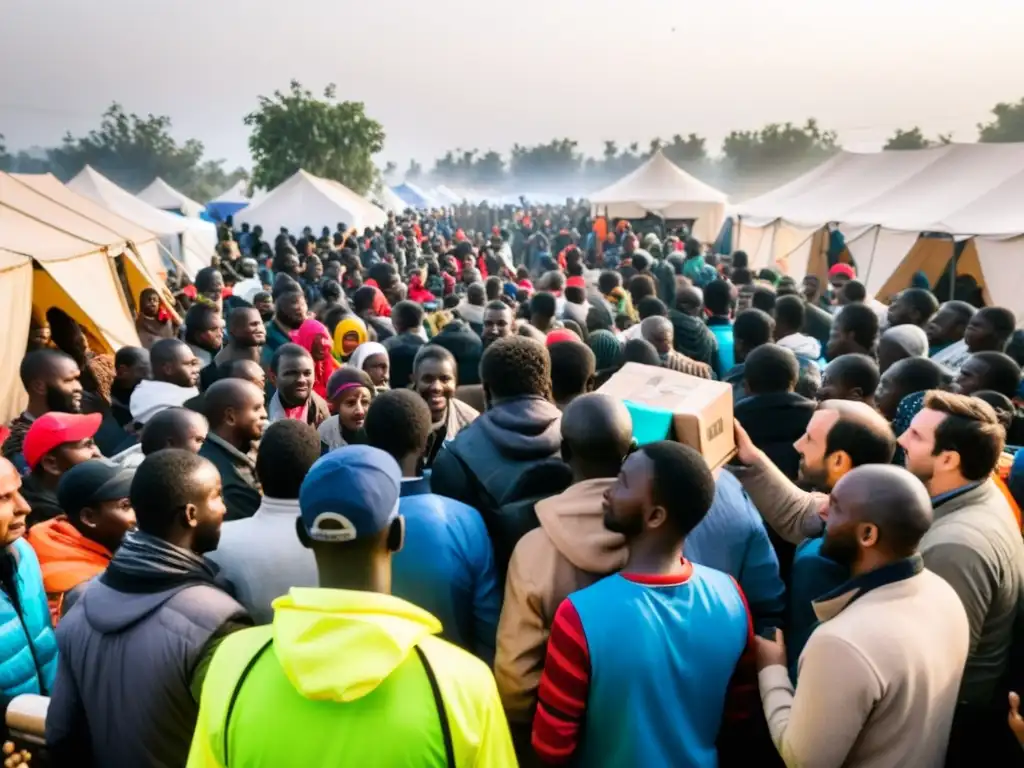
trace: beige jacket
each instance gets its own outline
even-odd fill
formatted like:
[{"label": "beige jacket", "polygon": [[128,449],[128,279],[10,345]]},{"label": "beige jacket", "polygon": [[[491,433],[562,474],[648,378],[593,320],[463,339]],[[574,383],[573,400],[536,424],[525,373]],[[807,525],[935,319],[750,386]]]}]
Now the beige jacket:
[{"label": "beige jacket", "polygon": [[819,536],[824,530],[824,516],[827,510],[828,498],[826,494],[803,491],[791,482],[774,464],[767,456],[761,453],[757,462],[749,466],[737,466],[727,465],[727,469],[739,479],[754,505],[769,524],[784,541],[797,545],[807,538]]},{"label": "beige jacket", "polygon": [[498,626],[494,676],[510,723],[530,723],[545,658],[546,645],[556,609],[567,596],[624,567],[628,554],[623,536],[606,530],[603,523],[603,493],[616,482],[614,478],[583,481],[572,486],[561,494],[536,503],[536,512],[541,526],[527,534],[517,543],[509,563],[503,608]]},{"label": "beige jacket", "polygon": [[925,569],[913,576],[869,590],[855,600],[856,591],[814,604],[820,623],[800,656],[799,683],[795,693],[784,665],[765,667],[758,678],[766,720],[779,753],[789,768],[942,768],[969,641],[967,616],[954,590],[941,578]]},{"label": "beige jacket", "polygon": [[1009,661],[1014,626],[1024,594],[1024,543],[1012,512],[1005,498],[991,479],[934,507],[934,523],[922,540],[920,547],[926,567],[939,575],[951,585],[963,604],[970,624],[970,648],[960,696],[961,700],[980,705],[990,705],[996,697],[997,686],[1005,674]]}]

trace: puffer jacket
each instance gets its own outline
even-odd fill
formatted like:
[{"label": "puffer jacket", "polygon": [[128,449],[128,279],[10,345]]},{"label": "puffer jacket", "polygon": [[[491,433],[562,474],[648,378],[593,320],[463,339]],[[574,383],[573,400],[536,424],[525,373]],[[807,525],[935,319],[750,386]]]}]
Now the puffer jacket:
[{"label": "puffer jacket", "polygon": [[[33,549],[25,539],[19,538],[0,555],[4,561],[0,566],[4,588],[0,592],[0,699],[8,699],[21,694],[48,695],[52,689],[57,666],[57,646],[51,623],[49,609],[38,559]],[[16,590],[17,608],[8,591],[11,587]]]}]

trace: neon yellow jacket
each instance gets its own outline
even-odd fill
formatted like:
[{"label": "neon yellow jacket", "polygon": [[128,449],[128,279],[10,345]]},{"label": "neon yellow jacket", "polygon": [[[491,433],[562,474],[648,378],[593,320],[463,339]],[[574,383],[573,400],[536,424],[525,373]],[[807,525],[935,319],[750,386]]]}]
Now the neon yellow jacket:
[{"label": "neon yellow jacket", "polygon": [[[335,765],[440,768],[446,764],[441,722],[427,674],[415,648],[424,653],[435,675],[450,727],[457,767],[504,768],[518,765],[492,673],[481,660],[435,636],[442,628],[437,619],[420,608],[392,596],[360,591],[295,588],[274,602],[273,624],[237,632],[224,639],[209,666],[202,693],[198,719],[187,768],[241,768],[259,765]],[[230,711],[230,721],[225,735],[225,721]]]}]

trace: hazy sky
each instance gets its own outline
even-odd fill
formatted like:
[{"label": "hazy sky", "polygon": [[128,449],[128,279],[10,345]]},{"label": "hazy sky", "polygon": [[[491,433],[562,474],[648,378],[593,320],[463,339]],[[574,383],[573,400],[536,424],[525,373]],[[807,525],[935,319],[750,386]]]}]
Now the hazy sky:
[{"label": "hazy sky", "polygon": [[624,142],[693,131],[708,137],[713,150],[730,129],[754,129],[770,121],[802,121],[813,114],[853,149],[874,149],[896,128],[918,124],[930,134],[951,130],[960,140],[973,140],[976,125],[996,102],[1024,98],[1024,0],[784,0],[710,0],[702,3],[677,0],[294,0],[0,0],[0,129],[10,148],[53,144],[68,130],[81,133],[97,123],[100,112],[114,99],[133,111],[171,115],[176,136],[203,140],[211,156],[249,165],[244,117],[258,97],[297,79],[315,90],[335,81],[340,97],[363,101],[388,132],[383,157],[404,166],[413,155],[429,164],[444,149],[459,147],[506,150],[515,142],[530,143],[568,135],[596,153],[606,137]]}]

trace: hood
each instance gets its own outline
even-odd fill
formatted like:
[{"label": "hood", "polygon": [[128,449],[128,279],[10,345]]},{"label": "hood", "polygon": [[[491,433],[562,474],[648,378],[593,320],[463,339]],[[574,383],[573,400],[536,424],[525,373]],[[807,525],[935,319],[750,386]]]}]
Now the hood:
[{"label": "hood", "polygon": [[594,574],[606,574],[620,571],[625,565],[628,554],[624,535],[610,531],[604,526],[603,497],[606,490],[617,482],[613,477],[582,481],[572,486],[559,495],[537,502],[535,510],[541,526],[559,552],[577,569]]},{"label": "hood", "polygon": [[194,387],[183,387],[167,382],[151,380],[144,380],[133,390],[130,400],[130,410],[133,421],[140,423],[147,423],[156,413],[171,407],[182,407],[186,401],[198,395],[199,391]]},{"label": "hood", "polygon": [[193,584],[181,584],[165,591],[146,593],[134,593],[117,591],[105,584],[102,577],[92,582],[79,600],[84,610],[86,619],[93,629],[102,634],[116,634],[147,618],[180,591]]},{"label": "hood", "polygon": [[393,596],[361,591],[305,588],[292,588],[289,593],[275,600],[273,626],[274,650],[289,680],[306,699],[350,702],[369,694],[405,660],[420,641],[441,631],[441,623],[424,610]]},{"label": "hood", "polygon": [[484,413],[478,420],[483,431],[505,456],[511,459],[522,460],[545,458],[555,455],[560,451],[561,443],[560,421],[561,413],[556,406],[543,398],[530,396],[500,402]]},{"label": "hood", "polygon": [[142,448],[141,443],[136,443],[123,451],[114,455],[111,460],[126,469],[137,469],[146,457],[142,452]]},{"label": "hood", "polygon": [[483,318],[485,307],[481,305],[474,305],[464,300],[456,307],[455,312],[468,323],[483,324]]},{"label": "hood", "polygon": [[799,333],[795,333],[778,340],[777,344],[782,347],[789,349],[797,355],[813,360],[818,360],[821,356],[821,345],[818,340],[810,336]]},{"label": "hood", "polygon": [[32,526],[26,538],[38,555],[46,592],[58,593],[67,591],[103,571],[109,562],[111,554],[105,547],[88,539],[64,518],[57,518]]}]

